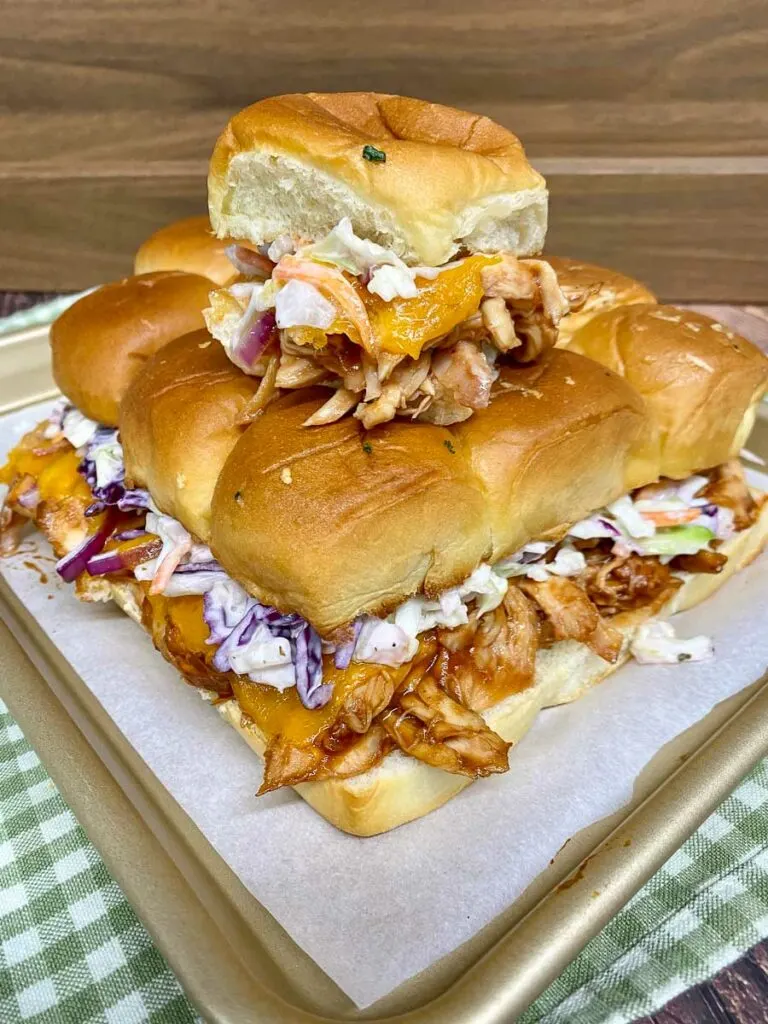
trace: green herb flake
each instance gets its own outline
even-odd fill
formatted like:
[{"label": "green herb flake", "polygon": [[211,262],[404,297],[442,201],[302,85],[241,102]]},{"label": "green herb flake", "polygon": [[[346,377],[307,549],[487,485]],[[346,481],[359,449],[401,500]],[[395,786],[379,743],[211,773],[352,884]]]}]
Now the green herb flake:
[{"label": "green herb flake", "polygon": [[376,163],[386,163],[386,153],[372,145],[368,144],[363,147],[362,155],[365,160]]},{"label": "green herb flake", "polygon": [[444,445],[451,454],[455,454],[456,452],[455,448],[451,440],[447,439],[443,443]]},{"label": "green herb flake", "polygon": [[677,662],[685,662],[691,660],[692,655],[689,653],[682,652],[677,655]]},{"label": "green herb flake", "polygon": [[366,440],[362,442],[362,447],[363,451],[367,454],[372,454],[373,451],[372,446],[369,441]]}]

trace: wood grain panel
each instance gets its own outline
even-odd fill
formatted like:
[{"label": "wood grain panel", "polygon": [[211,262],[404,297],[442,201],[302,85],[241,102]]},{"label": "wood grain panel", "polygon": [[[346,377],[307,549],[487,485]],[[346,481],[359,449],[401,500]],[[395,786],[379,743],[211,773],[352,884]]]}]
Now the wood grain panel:
[{"label": "wood grain panel", "polygon": [[206,211],[204,178],[157,177],[91,179],[84,176],[76,179],[20,180],[0,184],[0,284],[7,289],[70,291],[115,279],[131,271],[133,254],[142,240],[158,227],[171,220]]},{"label": "wood grain panel", "polygon": [[768,300],[764,227],[759,223],[768,172],[768,4],[763,0],[648,0],[617,5],[614,0],[495,0],[365,3],[342,0],[294,0],[289,4],[225,0],[28,0],[10,5],[0,24],[0,287],[73,288],[115,276],[129,266],[131,253],[146,232],[173,218],[203,208],[205,168],[215,138],[232,112],[262,95],[292,90],[365,88],[421,95],[488,113],[518,132],[553,187],[551,248],[621,265],[647,278],[667,297],[755,302]]},{"label": "wood grain panel", "polygon": [[547,248],[551,251],[612,265],[648,282],[665,300],[758,303],[768,298],[768,219],[762,214],[768,204],[768,175],[617,174],[613,175],[550,175],[551,203]]},{"label": "wood grain panel", "polygon": [[[487,112],[520,131],[533,154],[646,153],[768,153],[768,65],[765,60],[768,22],[764,0],[656,0],[619,4],[612,0],[522,0],[510,5],[497,0],[362,3],[345,0],[296,0],[282,4],[245,0],[188,0],[182,5],[164,0],[27,0],[9,6],[0,28],[0,93],[6,113],[24,115],[100,115],[101,139],[117,147],[127,144],[122,119],[145,115],[160,124],[192,117],[202,124],[196,156],[206,152],[226,113],[270,93],[319,89],[374,89],[424,96]],[[56,134],[42,147],[48,157],[56,145]],[[29,131],[40,139],[36,124]]]},{"label": "wood grain panel", "polygon": [[[768,175],[556,175],[548,176],[552,195],[548,250],[616,266],[649,282],[664,297],[672,300],[753,303],[759,304],[768,298],[768,219],[755,214],[768,206]],[[163,222],[206,209],[203,174],[172,174],[172,165],[164,175],[11,179],[0,183],[0,284],[10,289],[77,289],[121,275],[130,268],[131,256],[142,239]]]}]

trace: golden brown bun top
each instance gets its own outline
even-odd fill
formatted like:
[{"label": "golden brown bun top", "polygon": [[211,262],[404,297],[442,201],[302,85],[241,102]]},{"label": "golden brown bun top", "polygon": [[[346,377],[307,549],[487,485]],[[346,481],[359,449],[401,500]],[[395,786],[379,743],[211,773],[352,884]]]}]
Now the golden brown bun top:
[{"label": "golden brown bun top", "polygon": [[173,340],[148,361],[125,394],[120,411],[120,424],[127,476],[138,485],[147,487],[160,508],[180,521],[203,542],[209,541],[211,502],[215,484],[227,456],[245,428],[238,424],[247,403],[258,387],[259,380],[243,373],[231,363],[223,349],[204,329]]},{"label": "golden brown bun top", "polygon": [[[386,245],[409,262],[436,265],[446,262],[461,248],[485,251],[509,250],[525,256],[541,250],[546,226],[546,190],[543,178],[529,165],[518,137],[486,117],[413,98],[375,92],[290,94],[261,100],[234,116],[217,142],[210,163],[208,208],[216,235],[243,238],[260,245],[284,234],[315,239],[330,231],[343,216],[349,216],[357,233]],[[385,160],[365,159],[365,146],[385,155]]]},{"label": "golden brown bun top", "polygon": [[738,454],[751,428],[757,403],[768,386],[768,360],[759,349],[721,324],[702,314],[669,306],[648,304],[619,307],[592,318],[572,339],[568,350],[584,354],[621,374],[644,397],[652,420],[658,427],[661,443],[661,475],[682,479],[696,471],[715,466]]},{"label": "golden brown bun top", "polygon": [[50,333],[54,379],[65,396],[88,417],[109,426],[117,426],[119,405],[125,391],[144,362],[160,348],[176,337],[205,326],[201,310],[207,306],[211,281],[201,276],[177,272],[159,272],[127,278],[108,284],[85,296],[69,308],[53,323]]},{"label": "golden brown bun top", "polygon": [[641,282],[620,272],[600,266],[569,258],[545,256],[555,270],[561,287],[574,310],[560,320],[557,344],[562,347],[568,345],[574,333],[598,313],[616,306],[640,303],[656,303],[656,296]]},{"label": "golden brown bun top", "polygon": [[226,249],[230,240],[215,238],[207,216],[197,216],[176,221],[161,228],[144,241],[137,251],[134,262],[134,274],[143,274],[158,271],[177,270],[201,275],[220,286],[229,284],[238,276],[238,272],[226,256]]},{"label": "golden brown bun top", "polygon": [[301,614],[326,634],[363,612],[385,613],[417,591],[435,594],[464,580],[482,561],[495,562],[534,538],[578,519],[625,492],[629,486],[656,478],[657,465],[646,465],[639,480],[634,453],[649,429],[642,401],[624,381],[597,364],[566,351],[550,351],[537,366],[503,370],[491,406],[452,428],[396,421],[366,433],[354,417],[312,430],[302,427],[303,420],[327,398],[327,391],[308,388],[277,401],[245,432],[228,457],[214,493],[212,548],[227,570],[264,602]]}]

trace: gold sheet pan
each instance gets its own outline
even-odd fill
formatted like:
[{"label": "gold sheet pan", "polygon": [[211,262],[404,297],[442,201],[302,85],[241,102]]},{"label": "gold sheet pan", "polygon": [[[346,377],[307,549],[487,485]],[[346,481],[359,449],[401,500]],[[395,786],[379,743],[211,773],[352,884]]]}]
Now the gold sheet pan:
[{"label": "gold sheet pan", "polygon": [[[630,805],[572,838],[519,899],[472,940],[371,1007],[359,1011],[246,890],[121,735],[94,697],[4,583],[0,583],[0,692],[189,995],[209,1024],[241,1024],[246,1020],[280,1024],[363,1020],[437,1024],[468,1021],[498,1024],[514,1019],[545,987],[729,793],[749,769],[768,752],[768,683],[765,678],[716,707],[707,717],[663,749],[638,778]],[[44,329],[0,340],[0,411],[28,404],[52,393]],[[750,446],[765,450],[766,423],[761,423]]]}]

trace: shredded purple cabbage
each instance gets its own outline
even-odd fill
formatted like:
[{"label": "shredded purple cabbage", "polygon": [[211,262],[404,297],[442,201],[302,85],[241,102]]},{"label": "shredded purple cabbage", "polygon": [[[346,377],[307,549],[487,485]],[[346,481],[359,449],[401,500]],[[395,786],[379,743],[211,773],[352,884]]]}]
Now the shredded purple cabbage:
[{"label": "shredded purple cabbage", "polygon": [[523,552],[517,560],[521,564],[525,565],[530,564],[539,560],[545,556],[546,552],[538,552],[526,551],[528,552]]},{"label": "shredded purple cabbage", "polygon": [[188,562],[179,564],[174,572],[178,574],[204,572],[218,572],[220,573],[225,571],[219,562],[214,559],[206,561]]},{"label": "shredded purple cabbage", "polygon": [[598,522],[606,529],[616,537],[621,537],[621,532],[615,523],[604,517],[598,517]]},{"label": "shredded purple cabbage", "polygon": [[230,601],[222,600],[220,595],[212,590],[204,595],[204,618],[210,629],[209,644],[220,644],[212,660],[213,667],[222,672],[230,670],[233,652],[247,645],[260,625],[266,626],[272,636],[289,639],[299,698],[307,708],[316,709],[325,705],[330,699],[333,687],[322,682],[322,644],[319,636],[309,623],[296,613],[284,614],[272,607],[263,605],[250,596],[240,600],[230,595]]},{"label": "shredded purple cabbage", "polygon": [[112,539],[119,542],[132,540],[147,535],[147,531],[142,528],[133,528],[114,533]]},{"label": "shredded purple cabbage", "polygon": [[119,432],[115,429],[99,426],[93,437],[86,446],[83,458],[78,468],[79,472],[83,475],[90,487],[95,500],[89,505],[84,514],[88,517],[100,514],[108,507],[115,507],[122,512],[139,511],[150,508],[150,496],[148,490],[137,488],[125,488],[125,465],[121,463],[114,477],[100,488],[97,484],[97,475],[95,459],[95,451],[102,446],[119,442]]},{"label": "shredded purple cabbage", "polygon": [[308,709],[317,709],[323,707],[331,699],[332,685],[322,683],[322,651],[320,637],[308,623],[304,622],[295,632],[291,639],[292,650],[295,670],[297,691],[302,702]]},{"label": "shredded purple cabbage", "polygon": [[334,657],[335,667],[339,669],[346,669],[351,662],[353,653],[358,640],[363,623],[362,617],[355,620],[353,627],[353,637],[346,643],[337,647]]}]

